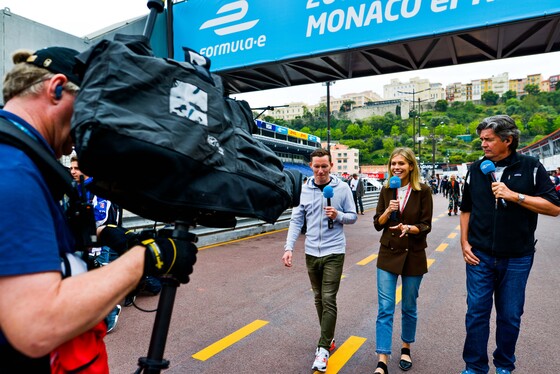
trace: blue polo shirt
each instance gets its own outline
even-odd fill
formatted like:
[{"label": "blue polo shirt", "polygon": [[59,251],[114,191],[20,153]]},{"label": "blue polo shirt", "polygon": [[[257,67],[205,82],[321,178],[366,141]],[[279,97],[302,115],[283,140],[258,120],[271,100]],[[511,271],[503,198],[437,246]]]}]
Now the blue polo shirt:
[{"label": "blue polo shirt", "polygon": [[[74,239],[66,221],[64,212],[60,203],[54,200],[38,168],[22,150],[0,142],[0,276],[9,276],[61,270],[60,253],[74,252]],[[54,154],[42,136],[32,127],[22,119],[10,113],[0,110],[0,116],[7,119],[29,136],[41,144]],[[0,126],[8,126],[12,125],[1,121]],[[3,335],[0,331],[0,345],[4,340]]]}]

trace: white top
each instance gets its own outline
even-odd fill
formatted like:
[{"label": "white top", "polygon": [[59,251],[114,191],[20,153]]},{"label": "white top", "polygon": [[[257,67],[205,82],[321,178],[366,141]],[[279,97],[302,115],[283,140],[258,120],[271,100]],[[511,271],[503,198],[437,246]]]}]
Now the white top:
[{"label": "white top", "polygon": [[401,213],[403,212],[409,197],[411,188],[410,184],[407,184],[407,185],[400,187],[397,192],[397,197],[399,201],[399,209]]}]

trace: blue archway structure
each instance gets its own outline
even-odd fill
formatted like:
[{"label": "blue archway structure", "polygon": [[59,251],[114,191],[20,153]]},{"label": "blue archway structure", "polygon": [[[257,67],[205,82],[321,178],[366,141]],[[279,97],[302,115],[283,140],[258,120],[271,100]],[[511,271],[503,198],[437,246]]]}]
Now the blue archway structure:
[{"label": "blue archway structure", "polygon": [[525,0],[294,0],[274,1],[252,0],[190,0],[176,3],[171,7],[172,21],[168,36],[173,49],[172,56],[179,61],[186,46],[211,58],[213,71],[222,76],[228,93],[238,93],[430,68],[560,51],[560,0],[529,1]]}]

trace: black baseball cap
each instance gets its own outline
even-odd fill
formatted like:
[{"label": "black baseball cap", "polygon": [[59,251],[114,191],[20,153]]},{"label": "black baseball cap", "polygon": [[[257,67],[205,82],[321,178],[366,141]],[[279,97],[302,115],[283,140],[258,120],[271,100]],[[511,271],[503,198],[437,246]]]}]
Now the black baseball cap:
[{"label": "black baseball cap", "polygon": [[46,69],[53,73],[57,74],[58,73],[63,74],[67,77],[69,81],[79,86],[81,85],[82,80],[75,72],[76,61],[75,57],[80,53],[74,49],[63,47],[48,47],[37,51],[26,60],[27,63]]}]

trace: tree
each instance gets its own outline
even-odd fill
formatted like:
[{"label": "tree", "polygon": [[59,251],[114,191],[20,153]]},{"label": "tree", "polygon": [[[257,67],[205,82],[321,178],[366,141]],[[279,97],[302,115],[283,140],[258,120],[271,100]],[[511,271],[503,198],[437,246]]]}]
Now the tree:
[{"label": "tree", "polygon": [[341,111],[339,112],[348,112],[352,110],[353,106],[355,103],[355,101],[351,100],[344,100],[339,110]]},{"label": "tree", "polygon": [[438,100],[435,104],[435,110],[441,112],[446,112],[448,107],[448,102],[445,100]]},{"label": "tree", "polygon": [[545,135],[548,123],[548,121],[546,117],[541,113],[537,113],[531,117],[527,124],[527,127],[531,135]]},{"label": "tree", "polygon": [[345,138],[358,139],[360,138],[362,132],[360,126],[355,124],[352,124],[347,127],[346,132],[344,136]]},{"label": "tree", "polygon": [[532,95],[536,95],[539,93],[540,89],[538,85],[536,84],[528,84],[524,87],[524,91],[528,93],[526,94]]},{"label": "tree", "polygon": [[502,102],[506,102],[510,99],[514,99],[517,98],[517,94],[516,91],[512,90],[508,90],[501,96]]},{"label": "tree", "polygon": [[487,105],[496,105],[499,98],[499,95],[496,93],[492,91],[486,91],[488,92],[484,92],[481,97],[482,99],[486,104]]}]

